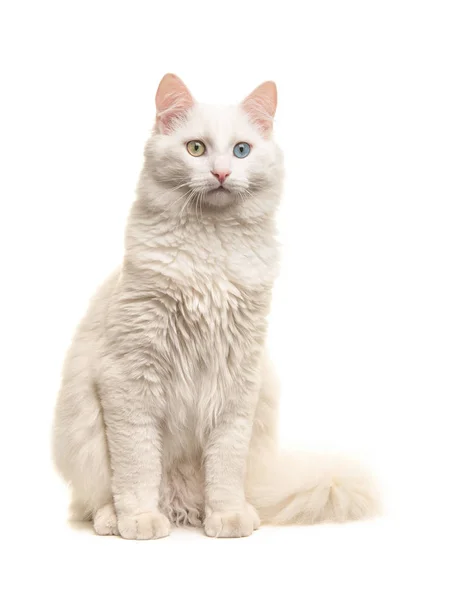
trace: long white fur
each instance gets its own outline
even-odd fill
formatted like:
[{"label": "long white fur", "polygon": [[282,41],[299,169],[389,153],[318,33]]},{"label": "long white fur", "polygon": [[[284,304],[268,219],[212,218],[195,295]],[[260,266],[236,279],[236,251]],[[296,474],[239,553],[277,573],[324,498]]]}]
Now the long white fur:
[{"label": "long white fur", "polygon": [[[203,525],[208,536],[231,537],[250,535],[261,523],[311,523],[363,518],[377,513],[377,496],[370,479],[358,466],[331,458],[281,455],[277,443],[278,386],[264,347],[272,285],[279,266],[274,217],[281,192],[283,173],[282,154],[272,138],[270,122],[261,129],[244,105],[232,107],[205,106],[194,102],[181,80],[167,75],[157,94],[157,110],[168,119],[158,122],[145,150],[145,162],[127,227],[124,258],[121,267],[100,287],[76,333],[66,359],[54,423],[54,456],[57,467],[71,487],[73,517],[91,519],[98,534],[118,534],[126,538],[158,538],[169,534],[171,524]],[[208,153],[194,158],[186,151],[186,141],[204,139]],[[228,192],[217,188],[217,181],[211,172],[218,166],[232,170],[227,180]],[[245,140],[253,147],[246,159],[233,158],[232,147]],[[253,99],[256,106],[265,106],[261,93],[272,88],[262,86]],[[175,94],[180,109],[163,103]]]}]

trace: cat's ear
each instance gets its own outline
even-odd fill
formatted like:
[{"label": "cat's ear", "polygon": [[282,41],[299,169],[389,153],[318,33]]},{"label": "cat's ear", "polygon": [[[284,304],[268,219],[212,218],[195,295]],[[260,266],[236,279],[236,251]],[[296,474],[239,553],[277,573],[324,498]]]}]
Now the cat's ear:
[{"label": "cat's ear", "polygon": [[276,84],[272,81],[267,81],[258,86],[250,95],[245,98],[241,105],[253,123],[255,123],[265,137],[269,136],[273,127],[273,119],[275,115],[277,104],[277,91]]},{"label": "cat's ear", "polygon": [[156,106],[156,127],[159,132],[167,134],[171,131],[176,120],[182,117],[194,104],[194,99],[186,86],[180,78],[173,74],[167,73],[162,79],[158,87],[155,100]]}]

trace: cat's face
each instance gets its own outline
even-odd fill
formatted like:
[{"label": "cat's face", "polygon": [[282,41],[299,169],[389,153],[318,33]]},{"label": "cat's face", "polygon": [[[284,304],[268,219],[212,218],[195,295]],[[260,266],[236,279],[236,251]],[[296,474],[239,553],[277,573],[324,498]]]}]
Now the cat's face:
[{"label": "cat's face", "polygon": [[271,81],[262,85],[238,106],[224,107],[213,106],[196,103],[183,83],[176,76],[167,75],[162,81],[156,97],[157,117],[154,133],[146,148],[147,161],[152,180],[167,190],[166,201],[173,202],[174,194],[180,201],[176,208],[202,205],[218,209],[231,206],[258,202],[259,198],[264,196],[264,201],[279,188],[282,168],[280,151],[271,137],[272,121],[276,105],[276,87]]}]

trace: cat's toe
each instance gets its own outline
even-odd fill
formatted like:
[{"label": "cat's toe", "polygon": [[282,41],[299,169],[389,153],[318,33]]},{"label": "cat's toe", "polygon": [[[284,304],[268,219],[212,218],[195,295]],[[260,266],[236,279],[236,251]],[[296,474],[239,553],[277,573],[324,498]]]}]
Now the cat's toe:
[{"label": "cat's toe", "polygon": [[105,505],[96,511],[93,518],[93,526],[96,533],[103,536],[108,535],[119,535],[116,513],[113,505],[110,503]]},{"label": "cat's toe", "polygon": [[256,530],[260,528],[261,522],[260,518],[256,510],[251,504],[247,503],[247,509],[250,514],[251,514],[253,522],[253,529]]},{"label": "cat's toe", "polygon": [[123,515],[119,517],[118,524],[119,532],[122,537],[126,539],[156,539],[168,536],[170,534],[171,526],[169,521],[166,516],[158,512],[153,512],[149,513],[143,513],[136,515]]},{"label": "cat's toe", "polygon": [[241,537],[248,537],[259,527],[260,521],[255,509],[249,505],[243,511],[216,511],[211,513],[206,519],[204,525],[206,535],[210,537],[230,538]]}]

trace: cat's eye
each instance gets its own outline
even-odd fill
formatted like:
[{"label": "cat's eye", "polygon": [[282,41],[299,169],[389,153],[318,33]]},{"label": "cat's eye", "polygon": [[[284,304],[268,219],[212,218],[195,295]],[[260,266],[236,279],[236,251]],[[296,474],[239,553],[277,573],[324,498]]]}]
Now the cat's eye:
[{"label": "cat's eye", "polygon": [[234,146],[233,152],[236,157],[239,158],[244,158],[248,156],[250,152],[250,148],[251,149],[249,144],[245,142],[240,142]]},{"label": "cat's eye", "polygon": [[192,156],[197,157],[198,157],[204,154],[206,150],[205,144],[202,142],[198,140],[192,140],[194,141],[189,141],[186,146],[188,151]]}]

